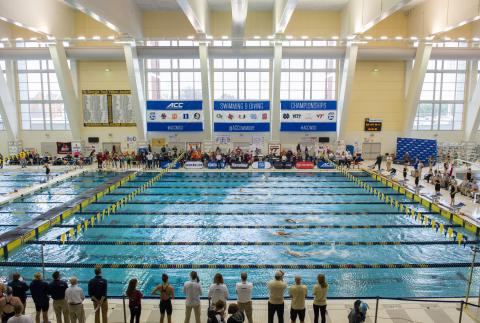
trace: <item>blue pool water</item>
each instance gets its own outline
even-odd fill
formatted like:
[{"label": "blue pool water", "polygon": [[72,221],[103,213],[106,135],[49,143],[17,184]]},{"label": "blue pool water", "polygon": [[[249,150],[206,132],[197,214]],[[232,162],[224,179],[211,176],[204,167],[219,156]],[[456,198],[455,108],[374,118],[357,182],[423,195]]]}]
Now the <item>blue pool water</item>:
[{"label": "blue pool water", "polygon": [[[26,188],[31,186],[45,181],[46,177],[44,171],[18,171],[2,170],[0,173],[0,195],[8,194],[20,189]],[[51,177],[59,176],[62,172],[51,171]]]},{"label": "blue pool water", "polygon": [[[16,199],[11,203],[0,206],[0,234],[8,231],[15,227],[33,219],[35,217],[73,199],[76,195],[90,188],[95,187],[103,183],[116,173],[106,172],[101,173],[93,172],[85,172],[80,175],[55,184],[48,188],[43,189],[37,192],[33,195],[29,195],[22,198]],[[0,174],[0,187],[5,185],[10,182],[4,182],[3,178]],[[17,176],[22,179],[23,173]]]},{"label": "blue pool water", "polygon": [[[58,263],[60,268],[46,268],[47,275],[57,269],[61,270],[64,277],[75,274],[84,288],[94,272],[89,268],[68,268],[74,264],[270,264],[281,265],[304,264],[408,264],[469,263],[472,257],[471,248],[452,244],[440,244],[448,238],[428,227],[419,227],[417,222],[357,186],[339,173],[170,173],[105,220],[98,227],[90,228],[74,239],[80,242],[198,242],[324,242],[325,245],[113,245],[74,245],[48,244],[44,247],[45,263]],[[469,268],[448,267],[444,268],[358,269],[286,269],[286,279],[290,284],[298,273],[308,285],[312,286],[318,273],[324,273],[330,284],[330,297],[459,297],[465,294]],[[104,275],[109,281],[109,295],[121,295],[129,279],[136,276],[144,293],[149,294],[164,272],[168,273],[178,296],[182,296],[181,288],[191,269],[104,269]],[[134,190],[156,174],[144,173],[65,221],[65,226],[78,224]],[[232,296],[234,285],[242,269],[197,269],[205,294],[217,270],[222,273]],[[361,178],[379,190],[445,224],[446,220],[405,197],[375,181],[365,173],[357,173]],[[254,286],[254,297],[267,297],[266,282],[272,278],[275,269],[246,269]],[[39,209],[44,201],[62,201],[63,197],[56,192],[75,195],[77,182],[50,189],[51,197],[47,194],[36,195],[24,202],[31,202],[32,206]],[[10,255],[9,261],[40,261],[41,245],[27,245]],[[40,239],[44,241],[57,241],[58,236],[67,231],[69,227],[57,227],[49,230]],[[393,242],[410,242],[406,245],[342,245],[346,242]],[[273,225],[311,225],[324,227],[285,229],[266,228]],[[39,268],[20,267],[21,271],[28,281]],[[229,226],[255,225],[259,228],[221,228],[222,225]],[[340,228],[335,226],[368,226],[389,226],[390,227],[352,228]],[[2,267],[0,274],[6,277],[15,269]],[[478,274],[475,270],[473,290],[478,290]],[[97,181],[93,178],[91,183],[81,182],[84,187],[97,185]],[[289,236],[274,235],[279,229],[288,232]],[[135,228],[134,225],[148,225],[150,228]],[[457,228],[471,240],[477,239]],[[190,228],[164,228],[181,225]],[[287,219],[295,220],[296,224],[288,223]],[[418,243],[427,241],[432,243],[427,245]]]}]

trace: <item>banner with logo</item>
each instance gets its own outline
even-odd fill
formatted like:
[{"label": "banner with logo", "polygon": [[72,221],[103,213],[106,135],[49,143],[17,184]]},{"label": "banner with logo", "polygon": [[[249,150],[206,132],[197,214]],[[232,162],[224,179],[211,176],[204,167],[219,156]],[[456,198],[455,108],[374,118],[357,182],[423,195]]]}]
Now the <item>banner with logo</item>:
[{"label": "banner with logo", "polygon": [[249,164],[248,163],[240,162],[232,162],[230,166],[231,169],[247,169],[249,168]]},{"label": "banner with logo", "polygon": [[[164,169],[170,166],[171,162],[169,161],[162,161],[160,166]],[[175,169],[179,169],[181,165],[181,164],[177,162],[178,163],[174,164],[172,168]]]},{"label": "banner with logo", "polygon": [[199,132],[203,131],[203,119],[202,101],[147,101],[147,131],[164,132]]},{"label": "banner with logo", "polygon": [[300,169],[313,169],[314,167],[315,166],[313,162],[301,161],[300,161],[295,164],[295,168]]},{"label": "banner with logo", "polygon": [[225,162],[220,162],[220,167],[217,166],[219,166],[217,162],[215,161],[209,161],[207,166],[209,170],[210,169],[216,169],[221,168],[221,169],[225,168]]},{"label": "banner with logo", "polygon": [[257,169],[270,169],[272,166],[270,162],[266,161],[257,161],[252,164],[252,168]]},{"label": "banner with logo", "polygon": [[184,163],[184,167],[188,169],[199,169],[203,168],[203,163],[200,161],[187,161]]},{"label": "banner with logo", "polygon": [[57,148],[57,154],[71,154],[72,152],[72,143],[70,142],[56,142]]},{"label": "banner with logo", "polygon": [[317,167],[320,169],[333,169],[335,168],[335,164],[328,162],[320,161],[319,163],[318,161]]},{"label": "banner with logo", "polygon": [[331,132],[336,131],[337,113],[337,101],[289,101],[281,101],[281,131],[286,132]]},{"label": "banner with logo", "polygon": [[214,101],[214,132],[270,132],[270,101]]}]

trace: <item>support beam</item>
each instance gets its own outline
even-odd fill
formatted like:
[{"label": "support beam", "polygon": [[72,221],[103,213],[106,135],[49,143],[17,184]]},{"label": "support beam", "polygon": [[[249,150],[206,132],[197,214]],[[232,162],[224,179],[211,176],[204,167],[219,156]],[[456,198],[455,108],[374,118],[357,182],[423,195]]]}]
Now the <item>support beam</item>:
[{"label": "support beam", "polygon": [[243,40],[245,32],[245,28],[248,10],[248,0],[231,0],[232,18],[232,34],[233,46],[243,46]]},{"label": "support beam", "polygon": [[423,37],[437,34],[449,31],[455,28],[460,27],[478,19],[480,12],[480,0],[426,0],[413,8],[409,13],[408,22],[408,27],[411,34],[419,37]]},{"label": "support beam", "polygon": [[6,130],[9,141],[19,141],[21,140],[20,136],[19,125],[17,110],[15,100],[12,94],[12,90],[11,86],[13,83],[9,80],[7,85],[7,79],[12,79],[7,75],[12,72],[8,67],[8,62],[5,76],[3,72],[0,68],[0,114]]},{"label": "support beam", "polygon": [[358,50],[358,45],[349,43],[347,46],[345,57],[341,74],[340,83],[338,103],[337,112],[337,140],[343,140],[345,136],[347,119],[353,84],[355,74]]},{"label": "support beam", "polygon": [[212,120],[213,110],[213,106],[211,98],[210,75],[211,75],[210,71],[208,49],[207,43],[201,42],[199,45],[199,54],[201,74],[202,92],[202,101],[204,120],[204,134],[207,141],[213,141],[213,127]]},{"label": "support beam", "polygon": [[[471,96],[466,109],[465,118],[465,124],[464,141],[473,141],[475,138],[477,133],[480,126],[480,82],[477,80],[474,87],[472,87]],[[472,62],[475,64],[471,64],[474,68],[470,69],[473,71],[472,79],[478,75],[478,73],[476,70],[477,66],[477,62]]]},{"label": "support beam", "polygon": [[423,44],[423,43],[418,46],[409,84],[405,106],[405,112],[403,132],[406,137],[410,136],[412,131],[413,126],[417,111],[419,101],[423,84],[429,61],[431,56],[432,48],[432,44]]},{"label": "support beam", "polygon": [[207,0],[177,0],[178,4],[192,25],[196,32],[200,34],[204,34],[208,33],[209,29],[208,22],[207,24],[208,18],[208,5]]},{"label": "support beam", "polygon": [[49,45],[49,50],[55,70],[64,103],[64,108],[68,118],[73,141],[81,141],[81,123],[82,117],[80,111],[80,101],[76,93],[75,87],[71,72],[69,68],[65,50],[65,49],[61,41],[56,43]]},{"label": "support beam", "polygon": [[124,52],[132,98],[132,104],[136,117],[137,130],[138,142],[147,142],[146,125],[146,101],[145,101],[140,65],[136,48],[133,44],[126,44],[124,47]]},{"label": "support beam", "polygon": [[414,0],[356,0],[348,2],[341,13],[341,36],[344,38],[365,32],[383,20],[399,10],[411,4]]},{"label": "support beam", "polygon": [[276,41],[274,45],[274,49],[272,74],[271,109],[271,124],[270,122],[271,130],[271,140],[280,142],[280,98],[281,76],[282,50],[282,45],[281,41]]},{"label": "support beam", "polygon": [[142,38],[142,14],[135,1],[133,0],[62,0],[67,4],[74,8],[83,12],[112,30],[137,38]]},{"label": "support beam", "polygon": [[34,32],[55,36],[59,38],[74,37],[74,10],[57,0],[17,0],[13,1],[3,0],[0,3],[0,16],[7,18],[11,22],[16,22],[16,25],[26,28]]},{"label": "support beam", "polygon": [[274,3],[274,30],[276,34],[280,34],[284,33],[287,26],[296,7],[298,3],[298,0],[276,0]]}]

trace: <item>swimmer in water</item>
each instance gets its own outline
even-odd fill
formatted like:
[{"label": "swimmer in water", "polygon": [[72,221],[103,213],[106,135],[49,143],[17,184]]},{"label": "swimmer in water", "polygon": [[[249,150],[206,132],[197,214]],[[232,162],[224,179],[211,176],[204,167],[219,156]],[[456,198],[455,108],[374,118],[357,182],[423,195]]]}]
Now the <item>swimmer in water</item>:
[{"label": "swimmer in water", "polygon": [[279,230],[281,231],[277,231],[273,233],[273,235],[280,236],[290,236],[291,234],[285,231]]},{"label": "swimmer in water", "polygon": [[290,255],[296,257],[306,257],[318,255],[329,256],[337,252],[335,249],[335,245],[332,245],[332,249],[327,251],[304,252],[300,252],[294,251],[289,248],[286,249],[285,254]]},{"label": "swimmer in water", "polygon": [[291,223],[296,223],[298,222],[292,219],[288,218],[289,219],[285,219],[286,222]]}]

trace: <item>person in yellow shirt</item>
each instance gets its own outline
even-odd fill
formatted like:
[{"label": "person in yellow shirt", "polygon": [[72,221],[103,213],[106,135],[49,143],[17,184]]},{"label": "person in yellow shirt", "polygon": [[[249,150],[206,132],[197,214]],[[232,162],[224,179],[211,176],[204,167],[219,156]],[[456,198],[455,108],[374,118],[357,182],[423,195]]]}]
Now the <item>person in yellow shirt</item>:
[{"label": "person in yellow shirt", "polygon": [[275,273],[275,279],[268,282],[267,286],[269,291],[268,310],[268,323],[273,323],[275,313],[277,313],[278,321],[280,323],[284,323],[284,293],[287,287],[287,283],[283,281],[284,272],[280,270]]},{"label": "person in yellow shirt", "polygon": [[300,276],[295,276],[295,284],[289,287],[289,294],[292,299],[291,302],[290,318],[292,323],[296,323],[297,316],[299,317],[300,323],[304,323],[306,310],[305,307],[305,299],[307,295],[307,285],[302,285]]},{"label": "person in yellow shirt", "polygon": [[321,323],[326,323],[326,313],[327,303],[326,298],[327,300],[328,285],[326,282],[325,276],[322,274],[318,274],[317,279],[317,284],[314,285],[313,290],[314,302],[313,300],[314,318],[314,323],[318,323],[319,315],[319,311],[321,316]]}]

